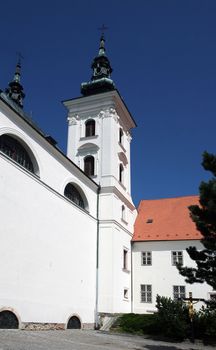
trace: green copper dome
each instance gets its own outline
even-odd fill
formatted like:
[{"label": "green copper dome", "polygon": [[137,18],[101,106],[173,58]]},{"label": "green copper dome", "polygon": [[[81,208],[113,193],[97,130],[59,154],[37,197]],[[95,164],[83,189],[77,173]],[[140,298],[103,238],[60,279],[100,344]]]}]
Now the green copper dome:
[{"label": "green copper dome", "polygon": [[100,45],[98,54],[94,59],[91,66],[93,73],[91,79],[91,81],[82,83],[81,86],[81,93],[85,96],[113,90],[115,89],[115,86],[113,81],[111,78],[112,69],[108,58],[106,55],[105,44],[105,39],[103,33],[100,39]]}]

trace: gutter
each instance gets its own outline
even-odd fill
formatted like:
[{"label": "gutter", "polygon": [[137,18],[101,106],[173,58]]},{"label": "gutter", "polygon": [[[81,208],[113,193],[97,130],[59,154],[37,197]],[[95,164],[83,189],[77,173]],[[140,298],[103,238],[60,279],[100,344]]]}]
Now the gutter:
[{"label": "gutter", "polygon": [[96,291],[95,310],[95,329],[99,329],[100,325],[99,324],[98,303],[99,293],[99,198],[101,187],[99,184],[97,191],[97,214],[96,212],[97,218],[97,230],[96,249]]}]

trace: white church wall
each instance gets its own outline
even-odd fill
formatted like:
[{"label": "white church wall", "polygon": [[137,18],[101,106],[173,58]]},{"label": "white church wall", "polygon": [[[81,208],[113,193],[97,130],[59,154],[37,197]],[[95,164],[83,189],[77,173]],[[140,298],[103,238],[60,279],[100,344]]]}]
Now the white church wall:
[{"label": "white church wall", "polygon": [[69,182],[73,182],[80,187],[83,192],[84,193],[88,203],[88,209],[91,215],[96,216],[96,207],[95,203],[96,199],[96,185],[83,174],[79,170],[51,145],[23,120],[13,112],[1,106],[2,110],[2,113],[0,108],[0,135],[6,133],[19,137],[19,139],[24,141],[32,151],[39,165],[40,179],[56,191],[63,195],[65,187]]},{"label": "white church wall", "polygon": [[[0,153],[0,194],[1,219],[0,272],[1,279],[0,302],[0,308],[9,308],[16,311],[22,322],[66,323],[69,317],[74,314],[79,316],[82,323],[93,325],[95,316],[96,237],[97,227],[96,215],[97,211],[97,186],[89,179],[72,163],[67,159],[19,116],[0,100],[0,135],[9,134],[24,143],[32,153],[38,164],[39,172],[34,176],[5,155]],[[86,212],[75,205],[64,197],[64,188],[70,182],[75,183],[85,197],[88,204]],[[88,265],[88,273],[85,272]]]},{"label": "white church wall", "polygon": [[[189,292],[193,292],[193,297],[208,299],[212,288],[206,284],[187,284],[184,279],[184,277],[179,274],[176,266],[172,265],[172,251],[183,251],[183,265],[192,267],[196,265],[190,258],[186,251],[187,246],[195,246],[199,249],[203,249],[200,242],[196,240],[191,240],[189,241],[160,241],[132,242],[133,280],[133,313],[146,313],[156,311],[156,295],[164,296],[173,298],[173,286],[185,286],[186,296],[187,298]],[[141,285],[152,285],[152,302],[141,302]],[[152,256],[152,265],[142,265],[141,260],[141,252],[151,252]],[[194,306],[199,309],[203,303],[199,303]]]},{"label": "white church wall", "polygon": [[46,186],[33,176],[6,158],[0,155],[0,165],[1,173],[0,190],[1,224],[0,233],[1,237],[0,254],[1,259],[0,268],[1,283],[0,296],[0,308],[9,307],[15,310],[23,322],[47,322],[66,323],[68,318],[74,314],[78,315],[83,323],[94,324],[95,292],[96,240],[96,220],[51,189]]}]

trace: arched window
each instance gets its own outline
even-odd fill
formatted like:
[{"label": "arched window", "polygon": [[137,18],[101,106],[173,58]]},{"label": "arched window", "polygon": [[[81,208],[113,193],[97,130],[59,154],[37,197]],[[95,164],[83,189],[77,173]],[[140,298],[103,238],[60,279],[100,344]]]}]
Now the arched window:
[{"label": "arched window", "polygon": [[67,329],[81,329],[81,323],[78,317],[74,316],[72,316],[69,320],[67,324]]},{"label": "arched window", "polygon": [[120,164],[119,167],[119,180],[122,184],[123,182],[123,173],[124,169],[122,164]]},{"label": "arched window", "polygon": [[28,153],[22,144],[16,139],[9,135],[5,134],[4,134],[0,136],[0,151],[7,155],[8,156],[23,167],[29,171],[33,173],[35,173],[32,161]]},{"label": "arched window", "polygon": [[96,135],[95,134],[95,120],[90,119],[92,120],[87,121],[85,125],[86,127],[85,132],[85,136],[87,137]]},{"label": "arched window", "polygon": [[92,156],[87,156],[86,158],[85,156],[84,163],[84,171],[86,175],[90,176],[94,176],[94,157]]},{"label": "arched window", "polygon": [[15,314],[12,312],[8,310],[2,310],[4,311],[0,312],[0,329],[18,329],[19,327],[19,322]]},{"label": "arched window", "polygon": [[74,203],[80,207],[84,209],[85,209],[85,206],[84,201],[80,193],[76,187],[73,184],[69,183],[65,188],[64,193],[65,197],[66,197]]}]

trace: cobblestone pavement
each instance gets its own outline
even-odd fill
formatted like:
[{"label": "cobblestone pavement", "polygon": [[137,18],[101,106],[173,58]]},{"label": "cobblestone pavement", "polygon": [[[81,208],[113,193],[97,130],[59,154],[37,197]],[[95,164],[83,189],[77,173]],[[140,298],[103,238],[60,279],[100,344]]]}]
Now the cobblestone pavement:
[{"label": "cobblestone pavement", "polygon": [[54,331],[32,331],[10,330],[0,330],[0,350],[77,350],[124,350],[128,349],[135,350],[199,350],[205,349],[210,350],[216,349],[216,347],[210,346],[204,346],[203,344],[199,343],[192,344],[188,342],[180,343],[171,343],[155,341],[139,336],[120,335],[114,334],[103,333],[99,331],[86,331],[76,330]]}]

